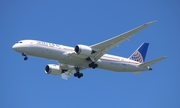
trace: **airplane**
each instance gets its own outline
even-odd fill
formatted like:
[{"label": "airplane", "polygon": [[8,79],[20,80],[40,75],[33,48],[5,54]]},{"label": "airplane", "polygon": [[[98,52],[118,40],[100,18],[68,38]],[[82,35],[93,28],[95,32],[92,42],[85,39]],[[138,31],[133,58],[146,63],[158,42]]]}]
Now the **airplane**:
[{"label": "airplane", "polygon": [[128,58],[113,55],[107,54],[105,53],[109,50],[118,45],[126,40],[128,40],[133,35],[143,29],[157,21],[152,21],[139,26],[131,30],[119,35],[99,43],[89,46],[81,44],[77,44],[75,47],[71,47],[53,43],[36,40],[23,40],[19,41],[12,46],[12,49],[20,53],[24,56],[24,58],[25,62],[28,58],[28,56],[33,56],[57,61],[60,64],[47,64],[45,67],[45,73],[48,74],[59,76],[62,78],[67,80],[69,76],[73,75],[78,78],[80,78],[84,75],[80,71],[88,68],[92,68],[93,69],[98,68],[106,70],[108,70],[116,72],[134,72],[135,75],[137,75],[144,71],[153,70],[150,66],[168,57],[164,56],[147,62],[145,62],[145,59],[149,43],[142,43],[138,49]]}]

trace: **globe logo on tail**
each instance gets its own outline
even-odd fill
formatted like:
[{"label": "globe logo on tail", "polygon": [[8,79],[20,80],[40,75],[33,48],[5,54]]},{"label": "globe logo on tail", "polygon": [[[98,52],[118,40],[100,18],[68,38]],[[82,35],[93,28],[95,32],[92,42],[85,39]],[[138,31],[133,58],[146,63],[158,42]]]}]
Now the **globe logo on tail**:
[{"label": "globe logo on tail", "polygon": [[140,52],[138,51],[137,51],[131,56],[130,60],[131,59],[138,62],[143,63],[143,58]]}]

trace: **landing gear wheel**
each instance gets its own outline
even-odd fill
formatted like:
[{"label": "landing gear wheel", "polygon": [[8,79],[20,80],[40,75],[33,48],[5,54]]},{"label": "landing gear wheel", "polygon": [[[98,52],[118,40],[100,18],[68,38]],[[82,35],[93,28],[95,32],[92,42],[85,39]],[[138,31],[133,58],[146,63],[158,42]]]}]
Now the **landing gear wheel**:
[{"label": "landing gear wheel", "polygon": [[93,67],[94,63],[95,62],[93,62],[89,64],[89,67]]},{"label": "landing gear wheel", "polygon": [[24,53],[22,53],[22,56],[28,56]]},{"label": "landing gear wheel", "polygon": [[76,73],[74,73],[74,77],[76,77],[80,78],[84,75],[78,71],[81,69],[79,67],[75,67]]},{"label": "landing gear wheel", "polygon": [[81,74],[80,72],[77,77],[80,78],[83,76],[82,72]]},{"label": "landing gear wheel", "polygon": [[77,71],[75,74],[74,72],[74,77],[77,77],[78,75]]},{"label": "landing gear wheel", "polygon": [[77,72],[75,74],[74,72],[74,77],[76,77],[81,78],[83,75],[83,73]]},{"label": "landing gear wheel", "polygon": [[22,57],[23,55],[24,57],[25,62],[28,58],[26,54],[24,53],[22,53]]},{"label": "landing gear wheel", "polygon": [[95,64],[91,67],[94,69],[99,66],[97,65],[99,64]]},{"label": "landing gear wheel", "polygon": [[96,64],[93,62],[89,64],[89,68],[90,67],[94,69],[99,66],[97,65],[99,64]]},{"label": "landing gear wheel", "polygon": [[25,62],[28,58],[26,55],[24,58]]}]

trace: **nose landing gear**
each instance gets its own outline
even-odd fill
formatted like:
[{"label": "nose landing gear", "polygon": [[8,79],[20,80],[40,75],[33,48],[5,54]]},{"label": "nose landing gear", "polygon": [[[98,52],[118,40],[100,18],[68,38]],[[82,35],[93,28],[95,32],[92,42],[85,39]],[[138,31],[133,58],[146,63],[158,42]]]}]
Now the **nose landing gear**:
[{"label": "nose landing gear", "polygon": [[26,54],[24,53],[22,53],[22,56],[24,56],[24,59],[25,61],[29,59],[28,58]]}]

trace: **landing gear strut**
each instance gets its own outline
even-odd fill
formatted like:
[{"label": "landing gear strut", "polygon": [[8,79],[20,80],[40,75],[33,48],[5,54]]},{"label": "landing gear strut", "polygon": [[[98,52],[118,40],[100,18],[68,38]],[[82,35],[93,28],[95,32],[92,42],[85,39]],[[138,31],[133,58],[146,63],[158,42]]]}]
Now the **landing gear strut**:
[{"label": "landing gear strut", "polygon": [[22,57],[23,55],[24,57],[25,62],[28,58],[26,54],[24,53],[22,53]]},{"label": "landing gear strut", "polygon": [[80,68],[79,67],[75,67],[76,73],[74,73],[74,76],[80,78],[83,76],[83,73],[80,73]]}]

